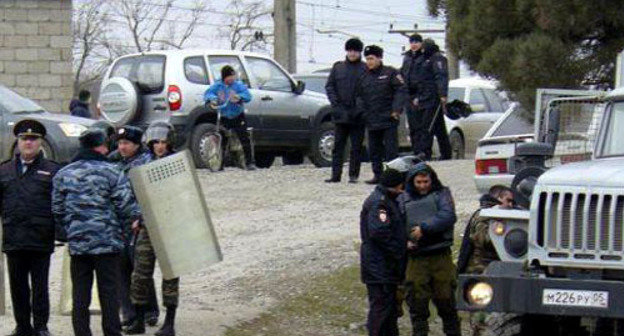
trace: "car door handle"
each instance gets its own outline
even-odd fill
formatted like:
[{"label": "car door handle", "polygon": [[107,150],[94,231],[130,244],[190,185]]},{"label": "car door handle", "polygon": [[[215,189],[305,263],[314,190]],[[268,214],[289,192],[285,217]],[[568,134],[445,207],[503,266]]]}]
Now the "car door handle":
[{"label": "car door handle", "polygon": [[167,109],[167,107],[165,106],[159,105],[155,105],[153,109],[156,111],[166,111]]},{"label": "car door handle", "polygon": [[265,96],[260,99],[263,101],[271,101],[274,99],[270,96]]}]

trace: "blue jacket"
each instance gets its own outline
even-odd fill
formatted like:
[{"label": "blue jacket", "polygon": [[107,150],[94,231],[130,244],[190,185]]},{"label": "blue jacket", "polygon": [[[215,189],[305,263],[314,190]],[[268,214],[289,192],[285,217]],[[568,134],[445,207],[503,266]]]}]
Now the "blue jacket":
[{"label": "blue jacket", "polygon": [[[418,241],[416,250],[410,251],[410,255],[430,255],[442,252],[453,245],[454,233],[454,225],[457,219],[454,201],[450,190],[442,185],[436,173],[431,167],[424,163],[420,163],[409,172],[406,182],[406,191],[398,197],[399,208],[403,216],[407,216],[406,211],[409,203],[425,197],[433,193],[435,198],[437,210],[436,214],[428,222],[418,223],[406,223],[420,226],[424,236]],[[414,186],[413,181],[418,172],[425,172],[429,173],[432,179],[432,189],[428,195],[420,195]]]},{"label": "blue jacket", "polygon": [[360,254],[361,262],[361,281],[366,284],[400,284],[404,278],[406,262],[406,253],[407,237],[404,220],[398,208],[396,201],[392,199],[384,187],[378,185],[364,203],[360,217],[360,233],[362,241]]},{"label": "blue jacket", "polygon": [[135,199],[129,182],[126,176],[116,164],[109,162],[106,157],[96,152],[88,150],[82,150],[74,159],[72,163],[61,169],[53,179],[52,212],[56,221],[65,231],[71,255],[92,255],[121,252],[125,244],[123,232],[128,229],[124,227],[141,216],[138,204]]},{"label": "blue jacket", "polygon": [[222,80],[219,80],[209,87],[204,94],[204,98],[205,102],[210,102],[215,101],[222,105],[232,94],[238,94],[241,100],[240,102],[236,103],[230,102],[226,107],[221,110],[221,115],[226,118],[233,119],[241,115],[244,111],[243,103],[251,102],[252,96],[247,87],[243,82],[238,80],[228,86],[224,84]]}]

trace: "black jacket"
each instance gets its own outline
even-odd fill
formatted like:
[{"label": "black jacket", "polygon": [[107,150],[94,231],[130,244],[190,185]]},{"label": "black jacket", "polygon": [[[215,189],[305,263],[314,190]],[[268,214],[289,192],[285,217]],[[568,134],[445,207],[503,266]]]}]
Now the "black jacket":
[{"label": "black jacket", "polygon": [[362,242],[361,249],[361,281],[366,284],[398,284],[403,281],[405,273],[407,236],[405,230],[405,224],[395,201],[390,196],[385,188],[378,185],[364,203],[360,217],[360,233]]},{"label": "black jacket", "polygon": [[92,118],[92,115],[88,104],[76,99],[75,99],[70,102],[70,113],[73,117],[74,116],[86,118]]},{"label": "black jacket", "polygon": [[356,107],[356,88],[357,82],[360,77],[366,70],[366,65],[360,60],[353,62],[346,60],[337,62],[334,64],[327,80],[325,87],[327,95],[332,107],[332,122],[337,123],[358,124],[363,123],[361,112]]},{"label": "black jacket", "polygon": [[[426,222],[418,223],[405,223],[408,225],[416,225],[420,226],[423,233],[423,237],[417,241],[417,249],[408,252],[411,255],[430,255],[439,253],[444,251],[453,245],[454,231],[454,225],[457,219],[454,203],[450,190],[442,185],[436,173],[428,165],[421,163],[408,172],[408,177],[406,181],[406,191],[398,197],[399,209],[404,217],[406,213],[409,203],[425,197],[431,194],[435,196],[437,210],[434,216]],[[432,189],[428,195],[420,195],[413,185],[413,181],[417,173],[422,171],[427,171],[430,175],[432,179]]]},{"label": "black jacket", "polygon": [[392,67],[382,65],[374,70],[367,69],[360,78],[357,85],[357,101],[358,107],[363,113],[366,125],[371,130],[379,130],[386,129],[398,126],[398,121],[391,117],[392,112],[401,112],[407,100],[407,90],[402,77],[398,71]]},{"label": "black jacket", "polygon": [[22,175],[22,164],[18,154],[14,159],[0,164],[0,206],[3,228],[3,252],[22,251],[54,252],[55,226],[51,209],[52,185],[52,179],[60,168],[58,164],[43,158],[43,154],[39,154],[25,173]]},{"label": "black jacket", "polygon": [[448,83],[449,79],[447,59],[441,53],[436,45],[434,45],[424,52],[418,52],[414,53],[410,51],[405,54],[403,64],[401,71],[406,81],[409,91],[410,99],[418,98],[420,108],[430,109],[436,107],[441,97],[447,97],[448,93]]}]

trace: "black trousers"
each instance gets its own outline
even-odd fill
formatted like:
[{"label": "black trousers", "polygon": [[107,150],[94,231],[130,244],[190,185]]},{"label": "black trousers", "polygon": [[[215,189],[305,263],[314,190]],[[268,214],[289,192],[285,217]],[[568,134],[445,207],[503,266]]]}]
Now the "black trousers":
[{"label": "black trousers", "polygon": [[95,274],[97,278],[98,291],[102,314],[102,329],[105,336],[121,336],[121,326],[119,314],[119,301],[118,292],[119,268],[120,254],[103,254],[101,255],[85,255],[71,256],[71,265],[70,265],[72,284],[72,294],[73,302],[72,321],[75,336],[91,336],[89,307],[91,302],[91,291]]},{"label": "black trousers", "polygon": [[370,336],[399,336],[397,321],[398,323],[398,306],[396,298],[397,289],[397,285],[385,284],[367,284],[369,304],[369,311],[367,325]]},{"label": "black trousers", "polygon": [[[14,316],[18,330],[27,333],[33,330],[33,325],[35,331],[47,330],[47,325],[49,318],[50,310],[48,286],[48,279],[50,264],[50,253],[45,252],[23,251],[7,252],[7,258],[10,288]],[[31,326],[31,313],[32,312],[33,323]]]},{"label": "black trousers", "polygon": [[390,161],[398,157],[399,148],[398,141],[398,134],[397,127],[395,126],[386,129],[376,130],[368,130],[368,144],[373,174],[378,178],[380,177],[383,169],[382,164],[383,161]]},{"label": "black trousers", "polygon": [[351,142],[351,147],[349,161],[349,177],[359,177],[361,164],[363,139],[365,134],[365,129],[364,125],[350,124],[345,124],[337,123],[335,126],[335,141],[332,156],[332,177],[340,179],[342,174],[342,170],[344,161],[344,153],[348,138]]},{"label": "black trousers", "polygon": [[225,128],[232,131],[236,134],[240,141],[243,148],[245,159],[245,163],[249,165],[254,163],[254,159],[252,156],[251,143],[247,129],[247,125],[245,116],[246,115],[242,114],[237,117],[232,119],[222,118],[222,123]]},{"label": "black trousers", "polygon": [[429,108],[415,108],[411,106],[408,109],[408,122],[410,130],[410,136],[412,143],[412,147],[415,155],[424,154],[426,159],[430,160],[432,156],[433,136],[437,138],[441,156],[440,159],[450,159],[452,155],[452,151],[448,133],[447,132],[444,118],[444,114],[442,110],[438,111],[437,116],[434,122],[434,117],[439,105]]}]

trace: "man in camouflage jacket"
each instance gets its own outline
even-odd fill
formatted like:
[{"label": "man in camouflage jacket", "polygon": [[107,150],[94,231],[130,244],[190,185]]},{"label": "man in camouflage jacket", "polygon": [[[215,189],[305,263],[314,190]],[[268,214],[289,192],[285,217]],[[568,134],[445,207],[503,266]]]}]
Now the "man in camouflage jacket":
[{"label": "man in camouflage jacket", "polygon": [[102,312],[102,328],[105,336],[121,336],[121,327],[119,317],[119,308],[118,287],[120,254],[124,247],[123,233],[128,223],[138,224],[141,214],[126,176],[115,164],[110,162],[106,156],[108,149],[104,132],[92,129],[84,132],[80,137],[81,149],[71,163],[58,172],[53,181],[52,211],[56,221],[62,228],[67,238],[71,260],[71,271],[73,304],[72,319],[75,336],[91,336],[89,307],[94,273],[97,277],[99,295]]}]

